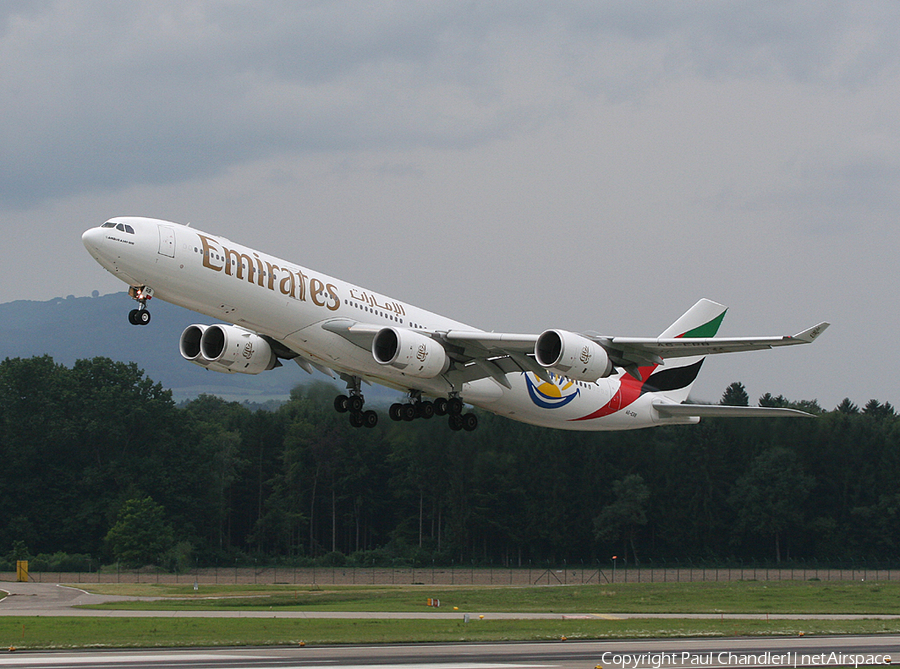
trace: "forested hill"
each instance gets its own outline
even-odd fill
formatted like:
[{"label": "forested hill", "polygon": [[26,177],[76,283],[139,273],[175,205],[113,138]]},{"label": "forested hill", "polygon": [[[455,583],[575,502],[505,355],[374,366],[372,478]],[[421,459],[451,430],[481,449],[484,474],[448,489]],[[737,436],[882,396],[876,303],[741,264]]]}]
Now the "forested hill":
[{"label": "forested hill", "polygon": [[[178,408],[161,385],[141,374],[135,365],[97,358],[63,366],[46,357],[0,360],[0,460],[5,468],[0,493],[0,563],[18,555],[61,551],[124,564],[232,565],[243,561],[328,559],[330,564],[540,564],[585,564],[614,555],[632,561],[773,560],[788,558],[842,564],[861,561],[900,564],[900,421],[891,407],[872,400],[862,411],[848,401],[813,420],[721,419],[690,426],[656,428],[620,433],[571,433],[533,427],[481,412],[477,432],[451,432],[442,420],[381,423],[373,429],[357,430],[332,409],[333,388],[310,384],[275,411],[256,411],[206,395]],[[734,383],[727,394],[741,400],[740,386]]]},{"label": "forested hill", "polygon": [[213,393],[230,399],[263,402],[273,398],[286,399],[294,386],[309,381],[308,375],[293,364],[254,376],[211,372],[182,360],[178,350],[180,333],[191,323],[213,323],[217,321],[158,300],[152,300],[149,305],[154,320],[147,327],[134,327],[127,322],[127,313],[137,305],[123,292],[98,297],[60,298],[48,301],[17,301],[0,304],[0,359],[49,355],[57,362],[71,366],[76,360],[104,356],[121,362],[134,362],[153,380],[172,390],[176,400],[195,397],[201,393]]}]

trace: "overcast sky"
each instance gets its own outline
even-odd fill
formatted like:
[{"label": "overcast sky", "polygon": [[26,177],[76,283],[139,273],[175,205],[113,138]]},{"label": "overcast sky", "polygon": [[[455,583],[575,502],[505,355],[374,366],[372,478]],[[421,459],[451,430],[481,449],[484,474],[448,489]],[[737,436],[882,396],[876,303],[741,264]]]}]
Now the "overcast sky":
[{"label": "overcast sky", "polygon": [[701,296],[730,306],[721,335],[792,334],[825,319],[834,325],[814,346],[710,359],[694,390],[699,399],[717,400],[730,381],[743,381],[753,400],[766,391],[833,407],[845,396],[861,405],[872,397],[900,406],[898,385],[896,268],[900,191],[900,2],[877,2],[566,2],[119,2],[5,2],[0,5],[0,224],[3,228],[1,302],[122,291],[122,285],[92,260],[79,241],[83,230],[116,215],[147,215],[193,225],[485,329],[537,332],[549,327],[622,335],[655,336]]}]

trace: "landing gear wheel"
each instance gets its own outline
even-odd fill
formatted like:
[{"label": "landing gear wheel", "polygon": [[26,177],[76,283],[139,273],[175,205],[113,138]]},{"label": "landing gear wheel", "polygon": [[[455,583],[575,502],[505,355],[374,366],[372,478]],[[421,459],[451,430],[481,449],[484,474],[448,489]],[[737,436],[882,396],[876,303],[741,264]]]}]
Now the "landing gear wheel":
[{"label": "landing gear wheel", "polygon": [[340,395],[335,398],[334,402],[334,406],[335,410],[339,413],[346,413],[349,409],[349,398],[344,395]]},{"label": "landing gear wheel", "polygon": [[443,416],[447,414],[448,404],[448,400],[442,397],[438,397],[433,401],[434,414],[439,416]]},{"label": "landing gear wheel", "polygon": [[401,416],[404,421],[410,421],[414,420],[417,416],[417,410],[415,405],[411,404],[403,404],[402,407]]},{"label": "landing gear wheel", "polygon": [[129,312],[128,317],[129,322],[133,325],[145,325],[149,323],[151,319],[151,315],[150,312],[144,309],[134,309]]},{"label": "landing gear wheel", "polygon": [[395,403],[390,406],[388,413],[391,420],[396,421],[402,421],[402,411],[403,405],[399,403]]},{"label": "landing gear wheel", "polygon": [[362,397],[358,395],[353,395],[348,398],[348,407],[349,411],[356,413],[361,412],[364,402]]},{"label": "landing gear wheel", "polygon": [[360,412],[351,412],[349,418],[351,426],[355,428],[359,428],[363,426],[365,421],[364,414]]},{"label": "landing gear wheel", "polygon": [[463,406],[464,406],[462,400],[458,397],[453,397],[448,400],[447,413],[452,416],[458,416],[462,414]]},{"label": "landing gear wheel", "polygon": [[449,426],[451,430],[458,431],[463,429],[463,418],[459,415],[450,415],[448,421]]},{"label": "landing gear wheel", "polygon": [[477,428],[478,424],[478,420],[477,416],[473,413],[468,413],[461,416],[462,422],[462,427],[467,431],[473,431]]},{"label": "landing gear wheel", "polygon": [[128,314],[128,319],[130,324],[135,325],[139,325],[138,321],[139,309],[132,309]]},{"label": "landing gear wheel", "polygon": [[363,425],[367,428],[373,428],[377,425],[378,421],[378,415],[375,411],[371,410],[367,410],[362,414],[363,420]]},{"label": "landing gear wheel", "polygon": [[432,418],[435,413],[435,408],[433,403],[429,401],[421,401],[416,405],[417,412],[417,416],[421,418],[428,419]]}]

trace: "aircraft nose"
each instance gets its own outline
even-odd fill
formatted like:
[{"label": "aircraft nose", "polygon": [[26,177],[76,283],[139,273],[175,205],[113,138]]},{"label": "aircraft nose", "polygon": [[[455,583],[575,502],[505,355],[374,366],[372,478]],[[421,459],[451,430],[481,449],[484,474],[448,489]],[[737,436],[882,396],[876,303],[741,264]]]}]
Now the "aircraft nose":
[{"label": "aircraft nose", "polygon": [[82,242],[89,254],[99,261],[100,261],[106,247],[104,243],[105,239],[105,231],[98,227],[86,230],[82,235]]},{"label": "aircraft nose", "polygon": [[98,226],[85,231],[82,236],[82,241],[85,247],[89,250],[93,250],[98,248],[100,244],[100,241],[103,237],[103,232]]}]

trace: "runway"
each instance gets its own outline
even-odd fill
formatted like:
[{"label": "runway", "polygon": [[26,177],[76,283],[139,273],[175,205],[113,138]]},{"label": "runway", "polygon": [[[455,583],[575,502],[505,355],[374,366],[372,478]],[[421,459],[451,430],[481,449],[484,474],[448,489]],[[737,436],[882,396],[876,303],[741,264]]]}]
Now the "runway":
[{"label": "runway", "polygon": [[900,636],[875,637],[861,637],[696,639],[672,640],[465,644],[435,644],[203,650],[109,651],[9,653],[0,659],[3,666],[33,669],[82,669],[87,666],[114,669],[230,669],[339,667],[343,669],[531,669],[591,669],[600,665],[605,669],[657,669],[701,667],[881,666],[900,656]]}]

